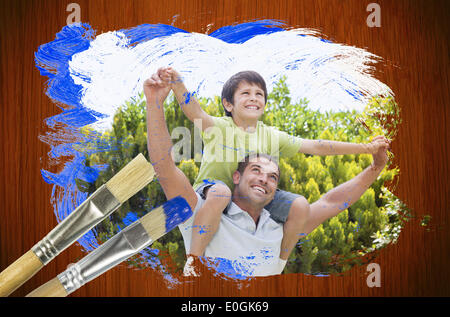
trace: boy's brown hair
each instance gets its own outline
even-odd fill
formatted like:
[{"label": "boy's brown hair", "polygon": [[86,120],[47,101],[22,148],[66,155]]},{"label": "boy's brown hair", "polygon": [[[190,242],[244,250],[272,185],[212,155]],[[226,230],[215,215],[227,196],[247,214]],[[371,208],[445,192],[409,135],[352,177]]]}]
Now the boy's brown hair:
[{"label": "boy's brown hair", "polygon": [[[221,99],[223,104],[223,99],[225,99],[232,104],[234,104],[234,99],[233,97],[236,90],[240,83],[244,81],[245,82],[258,85],[264,92],[265,103],[267,103],[267,90],[265,81],[261,75],[254,71],[243,71],[237,73],[228,79],[224,85],[222,90]],[[224,111],[227,116],[232,117],[231,112],[227,111],[224,106]]]}]

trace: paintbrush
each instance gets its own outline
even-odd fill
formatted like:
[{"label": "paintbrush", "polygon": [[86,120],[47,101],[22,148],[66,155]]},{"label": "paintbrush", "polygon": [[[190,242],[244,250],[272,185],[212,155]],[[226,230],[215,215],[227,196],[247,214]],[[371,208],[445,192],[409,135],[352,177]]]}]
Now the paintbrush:
[{"label": "paintbrush", "polygon": [[39,242],[2,272],[0,274],[0,296],[7,296],[24,283],[61,252],[77,240],[83,235],[120,207],[121,205],[145,186],[153,179],[155,173],[151,164],[146,160],[142,154],[139,154],[106,183],[99,188],[62,221]]},{"label": "paintbrush", "polygon": [[53,279],[28,294],[27,297],[64,297],[68,295],[115,266],[144,249],[165,234],[192,216],[192,211],[185,199],[179,196],[170,200],[163,205],[150,211],[149,213],[125,228],[75,264],[71,265],[63,272]]}]

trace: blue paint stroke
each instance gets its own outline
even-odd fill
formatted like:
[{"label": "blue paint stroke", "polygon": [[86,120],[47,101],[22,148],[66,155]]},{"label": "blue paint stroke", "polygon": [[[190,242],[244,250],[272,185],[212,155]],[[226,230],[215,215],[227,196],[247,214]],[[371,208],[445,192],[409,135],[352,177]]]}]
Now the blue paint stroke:
[{"label": "blue paint stroke", "polygon": [[275,255],[271,247],[261,249],[257,252],[259,256],[255,255],[253,252],[246,256],[241,256],[237,259],[233,260],[218,257],[214,258],[204,257],[199,257],[202,263],[209,268],[215,271],[214,274],[221,277],[237,280],[249,280],[255,277],[255,269],[260,266],[278,257],[278,254]]},{"label": "blue paint stroke", "polygon": [[297,246],[301,246],[302,244],[307,242],[311,240],[309,239],[307,240],[302,240],[297,243]]},{"label": "blue paint stroke", "polygon": [[208,184],[214,185],[215,183],[215,181],[211,179],[203,179],[203,183]]},{"label": "blue paint stroke", "polygon": [[[80,107],[80,102],[82,95],[81,86],[75,84],[70,74],[68,64],[74,54],[87,50],[90,46],[90,42],[94,39],[95,31],[87,24],[76,23],[64,27],[56,36],[55,40],[49,43],[40,46],[35,54],[35,63],[41,75],[48,76],[46,94],[60,106],[68,109],[58,116],[53,117],[46,123],[51,126],[55,121],[62,122],[80,127],[80,121],[85,125],[96,121],[95,114],[92,110],[88,110]],[[76,107],[72,110],[70,106]],[[70,120],[76,117],[76,120]]]},{"label": "blue paint stroke", "polygon": [[260,252],[262,256],[263,260],[268,260],[274,258],[273,251],[271,248],[266,248],[268,249],[261,249]]},{"label": "blue paint stroke", "polygon": [[195,228],[199,228],[198,233],[199,234],[201,235],[210,231],[206,228],[211,226],[201,225],[195,225],[191,227],[194,229]]},{"label": "blue paint stroke", "polygon": [[188,226],[184,229],[185,231],[190,230],[194,231],[193,229],[197,228],[199,229],[197,233],[201,235],[205,233],[207,233],[211,231],[207,229],[211,227],[210,225],[191,225],[193,226]]},{"label": "blue paint stroke", "polygon": [[[360,90],[357,84],[354,82],[345,77],[342,73],[340,76],[340,77],[343,81],[344,80],[352,85],[353,88],[343,89],[356,100],[360,100],[365,97],[364,96],[364,95]],[[338,85],[343,88],[343,87],[342,83],[338,82]]]},{"label": "blue paint stroke", "polygon": [[249,155],[256,153],[254,152],[256,151],[242,148],[236,148],[231,146],[223,145],[225,144],[220,144],[218,145],[222,145],[222,146],[224,150],[227,149],[235,151],[243,157]]},{"label": "blue paint stroke", "polygon": [[186,105],[190,103],[191,98],[196,94],[194,93],[186,92],[183,96],[185,97],[184,104],[186,104]]},{"label": "blue paint stroke", "polygon": [[349,198],[347,202],[342,203],[342,205],[338,206],[338,209],[342,211],[348,208],[350,205],[351,198]]},{"label": "blue paint stroke", "polygon": [[185,199],[180,196],[176,196],[178,197],[173,198],[165,203],[162,207],[163,207],[166,219],[165,226],[165,232],[169,232],[182,223],[191,217],[193,213],[189,205]]},{"label": "blue paint stroke", "polygon": [[286,25],[281,21],[269,20],[261,20],[252,22],[223,27],[209,34],[209,36],[219,39],[227,43],[240,44],[244,43],[252,38],[257,35],[265,34],[269,34],[277,32],[284,31],[283,27]]},{"label": "blue paint stroke", "polygon": [[246,280],[251,279],[254,271],[254,269],[243,261],[236,260],[232,260],[218,257],[214,258],[203,257],[199,257],[200,262],[214,271],[214,275],[222,277],[226,279],[241,280]]}]

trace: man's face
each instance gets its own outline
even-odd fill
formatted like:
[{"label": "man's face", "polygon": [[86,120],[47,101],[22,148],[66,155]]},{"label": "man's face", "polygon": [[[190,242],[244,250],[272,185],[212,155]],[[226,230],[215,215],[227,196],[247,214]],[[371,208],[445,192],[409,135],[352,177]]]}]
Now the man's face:
[{"label": "man's face", "polygon": [[265,100],[264,91],[258,85],[249,83],[242,81],[238,86],[233,96],[234,103],[224,102],[225,107],[228,111],[232,113],[233,117],[238,117],[242,119],[257,119],[261,117],[264,112],[265,104]]},{"label": "man's face", "polygon": [[233,181],[236,186],[237,194],[241,199],[247,200],[251,203],[262,207],[268,204],[274,197],[278,184],[279,177],[278,166],[272,161],[263,157],[259,157],[251,160],[242,174],[237,171],[233,174]]}]

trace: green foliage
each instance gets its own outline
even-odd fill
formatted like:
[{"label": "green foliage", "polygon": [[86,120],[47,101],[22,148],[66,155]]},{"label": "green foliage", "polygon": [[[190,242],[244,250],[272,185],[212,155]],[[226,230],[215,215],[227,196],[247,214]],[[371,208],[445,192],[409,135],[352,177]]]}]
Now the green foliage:
[{"label": "green foliage", "polygon": [[375,133],[384,135],[388,138],[393,138],[396,134],[398,130],[398,127],[401,122],[400,113],[400,109],[392,96],[379,96],[372,98],[366,106],[364,111],[361,117],[365,122],[370,129]]},{"label": "green foliage", "polygon": [[[398,169],[387,167],[378,179],[358,202],[335,217],[326,221],[306,237],[302,238],[290,256],[285,272],[316,273],[320,272],[339,273],[349,269],[355,262],[354,258],[396,241],[405,218],[399,211],[405,206],[383,186],[386,181],[392,181],[399,172]],[[362,117],[372,130],[380,134],[385,132],[392,137],[392,130],[397,128],[398,110],[392,98],[373,98],[362,115],[354,111],[322,113],[308,109],[308,101],[304,99],[293,105],[283,78],[269,95],[267,108],[262,120],[268,125],[272,125],[293,135],[308,139],[320,139],[335,140],[359,143],[366,143],[377,134],[371,134],[355,118]],[[83,188],[90,192],[102,185],[139,153],[148,158],[147,141],[145,100],[142,95],[134,101],[126,104],[116,113],[111,130],[99,135],[88,129],[82,131],[94,140],[90,144],[86,144],[85,148],[95,148],[100,143],[110,145],[97,153],[87,155],[86,162],[88,166],[108,166],[100,175],[94,184],[84,184]],[[371,155],[360,155],[314,156],[298,154],[293,157],[281,160],[280,165],[281,173],[280,188],[289,191],[301,194],[311,203],[331,189],[355,176],[372,163]],[[155,207],[167,201],[156,178],[152,183],[133,197],[108,219],[96,228],[97,238],[103,242],[118,231],[118,226],[123,227],[122,219],[131,211],[140,218]],[[178,229],[170,232],[151,246],[161,251],[159,257],[170,257],[175,264],[176,270],[180,270],[184,264],[185,255],[182,237]],[[176,127],[187,127],[194,138],[193,124],[187,119],[173,96],[169,96],[164,106],[169,133]],[[214,116],[224,116],[219,97],[198,100],[205,111]],[[186,174],[192,185],[198,173],[199,162],[188,158],[177,165]],[[195,157],[193,138],[191,144],[191,158]]]}]

